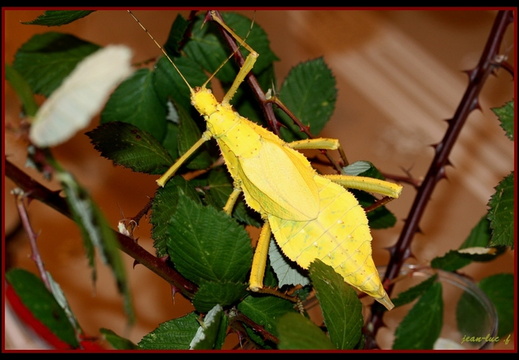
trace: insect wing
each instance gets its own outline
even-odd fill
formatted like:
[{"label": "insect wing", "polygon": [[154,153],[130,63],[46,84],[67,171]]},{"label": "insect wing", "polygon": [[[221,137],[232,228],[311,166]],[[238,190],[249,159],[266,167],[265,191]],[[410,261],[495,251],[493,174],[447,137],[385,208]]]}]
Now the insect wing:
[{"label": "insect wing", "polygon": [[287,146],[281,145],[267,141],[261,141],[261,150],[257,156],[243,159],[239,162],[240,170],[240,177],[244,185],[243,189],[246,197],[251,195],[260,205],[263,213],[272,214],[285,219],[305,221],[316,218],[320,209],[318,190],[314,180],[315,172],[308,161],[303,155]]},{"label": "insect wing", "polygon": [[128,76],[132,70],[130,62],[132,53],[128,47],[121,45],[109,45],[89,56],[79,63],[73,71],[42,105],[36,115],[29,133],[30,140],[39,147],[55,146],[66,141],[88,125],[91,119],[103,106],[111,90]]}]

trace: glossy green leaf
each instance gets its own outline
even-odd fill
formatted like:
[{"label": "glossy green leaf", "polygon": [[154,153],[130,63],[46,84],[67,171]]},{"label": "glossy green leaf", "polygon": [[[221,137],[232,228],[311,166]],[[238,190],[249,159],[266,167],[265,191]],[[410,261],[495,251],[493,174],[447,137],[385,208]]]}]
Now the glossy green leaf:
[{"label": "glossy green leaf", "polygon": [[392,301],[395,307],[402,306],[411,302],[415,300],[421,296],[436,282],[438,278],[437,273],[418,284],[402,292],[400,292],[396,298],[392,299]]},{"label": "glossy green leaf", "polygon": [[100,49],[100,46],[80,39],[72,35],[53,32],[47,32],[47,33],[35,35],[20,47],[15,56],[13,66],[28,83],[35,94],[41,94],[47,97],[54,91],[73,70],[79,62],[89,55]]},{"label": "glossy green leaf", "polygon": [[204,313],[208,311],[217,304],[224,306],[228,306],[234,304],[246,295],[247,283],[220,281],[210,281],[201,283],[197,292],[193,300],[193,304],[196,310],[202,313]]},{"label": "glossy green leaf", "polygon": [[399,325],[395,332],[395,339],[393,345],[393,349],[424,350],[432,349],[440,334],[443,323],[443,310],[442,287],[440,283],[436,282],[424,293],[404,318]]},{"label": "glossy green leaf", "polygon": [[170,57],[175,57],[179,55],[184,38],[186,33],[189,29],[189,22],[181,15],[177,15],[177,16],[172,24],[167,40],[163,47],[166,51]]},{"label": "glossy green leaf", "polygon": [[362,305],[355,290],[350,286],[344,282],[344,278],[335,272],[331,266],[324,264],[321,260],[317,259],[311,263],[309,268],[310,272],[310,277],[316,293],[322,312],[327,330],[330,338],[335,347],[339,349],[354,349],[361,337],[362,333],[363,320],[362,313]]},{"label": "glossy green leaf", "polygon": [[[251,294],[238,304],[238,310],[253,321],[263,327],[266,331],[275,336],[278,336],[277,326],[281,317],[288,312],[298,313],[294,309],[294,304],[290,301],[273,296],[264,296],[260,294]],[[257,342],[265,346],[264,340],[252,331],[248,331],[248,334]]]},{"label": "glossy green leaf", "polygon": [[23,269],[14,269],[9,270],[6,274],[6,278],[23,303],[39,321],[43,324],[60,339],[73,347],[79,346],[74,327],[69,321],[66,313],[40,279],[34,274]]},{"label": "glossy green leaf", "polygon": [[167,241],[168,254],[178,270],[187,278],[197,284],[209,281],[245,282],[247,276],[250,269],[252,258],[252,248],[249,235],[235,220],[224,213],[213,208],[201,206],[187,197],[180,197],[177,206],[174,217],[170,221],[168,230],[171,237]]},{"label": "glossy green leaf", "polygon": [[[167,99],[172,99],[177,106],[185,109],[192,110],[191,114],[195,116],[199,116],[191,104],[189,87],[166,57],[161,57],[156,64],[155,70],[153,72],[153,83],[154,89],[159,98],[162,103],[166,103]],[[202,86],[206,82],[207,77],[200,65],[195,62],[191,59],[183,57],[173,59],[177,67],[181,73],[188,82],[190,87]]]},{"label": "glossy green leaf", "polygon": [[121,122],[110,122],[101,125],[86,134],[90,139],[95,149],[101,153],[101,156],[112,160],[115,165],[120,165],[131,169],[136,172],[141,172],[151,174],[162,174],[173,164],[173,160],[169,154],[162,146],[155,137],[148,133],[129,123]]},{"label": "glossy green leaf", "polygon": [[300,314],[296,313],[286,313],[280,320],[278,326],[279,341],[278,348],[281,350],[329,350],[336,349],[331,341],[321,329],[315,324]]},{"label": "glossy green leaf", "polygon": [[22,22],[22,24],[31,25],[57,26],[65,25],[71,23],[88,15],[95,11],[89,10],[50,10],[46,11],[35,19],[31,21],[26,22]]},{"label": "glossy green leaf", "polygon": [[[202,26],[202,16],[193,25],[192,41],[188,42],[184,48],[186,54],[200,64],[212,75],[220,65],[227,61],[230,54],[229,49],[224,41],[221,40],[219,32],[214,23],[207,23]],[[270,49],[268,37],[258,24],[251,27],[251,20],[239,14],[226,12],[222,14],[225,21],[237,34],[246,40],[247,44],[260,54],[252,71],[256,74],[259,74],[277,58]],[[235,64],[230,60],[216,73],[216,77],[225,83],[233,81],[237,73]],[[249,52],[242,48],[240,50],[246,56]]]},{"label": "glossy green leaf", "polygon": [[101,114],[101,123],[116,122],[127,122],[149,133],[153,136],[160,142],[164,139],[166,131],[166,104],[161,102],[159,97],[155,91],[153,85],[153,77],[151,72],[147,69],[140,69],[127,79],[120,84],[114,91]]},{"label": "glossy green leaf", "polygon": [[514,249],[514,226],[516,217],[514,215],[514,172],[511,172],[495,188],[495,192],[488,203],[489,210],[488,217],[492,231],[490,246],[508,246]]},{"label": "glossy green leaf", "polygon": [[[206,184],[203,184],[207,187],[205,199],[207,203],[218,209],[223,209],[233,189],[233,185],[232,180],[226,169],[222,167],[217,169],[213,169],[210,173]],[[246,206],[244,201],[238,201],[233,209],[232,216],[243,223],[257,227],[262,226],[262,221],[260,215],[253,210]]]},{"label": "glossy green leaf", "polygon": [[[178,147],[179,155],[182,155],[190,149],[202,136],[202,132],[194,121],[182,107],[178,107],[179,122],[178,137]],[[189,169],[206,169],[211,165],[213,161],[206,150],[207,146],[204,144],[186,161],[185,166]]]},{"label": "glossy green leaf", "polygon": [[[292,69],[283,83],[279,93],[280,99],[303,124],[310,126],[310,132],[315,135],[320,133],[326,124],[330,119],[335,107],[337,92],[335,79],[331,71],[325,63],[322,58],[313,60],[302,63]],[[281,130],[282,137],[287,141],[295,140],[307,137],[289,117],[279,111],[284,123],[290,130],[283,128]]]},{"label": "glossy green leaf", "polygon": [[[469,235],[461,245],[458,250],[451,250],[442,256],[438,256],[431,261],[431,266],[434,268],[438,268],[447,271],[455,271],[475,261],[480,262],[490,261],[494,259],[505,251],[505,247],[499,247],[493,248],[489,246],[491,236],[490,223],[486,216],[483,216],[473,229],[471,231]],[[486,247],[490,253],[487,254],[480,254],[469,251],[472,248],[476,249],[480,247],[483,251]]]},{"label": "glossy green leaf", "polygon": [[199,196],[197,192],[190,183],[180,176],[174,176],[168,181],[164,187],[158,187],[153,199],[152,208],[152,212],[150,221],[152,225],[152,235],[154,242],[154,246],[157,256],[162,257],[167,255],[167,242],[170,237],[169,230],[169,222],[175,215],[179,198],[186,196],[195,201],[201,204]]},{"label": "glossy green leaf", "polygon": [[143,350],[189,350],[191,342],[200,327],[198,320],[198,315],[192,312],[184,316],[161,323],[158,327],[151,332],[145,335],[138,343],[139,348]]}]

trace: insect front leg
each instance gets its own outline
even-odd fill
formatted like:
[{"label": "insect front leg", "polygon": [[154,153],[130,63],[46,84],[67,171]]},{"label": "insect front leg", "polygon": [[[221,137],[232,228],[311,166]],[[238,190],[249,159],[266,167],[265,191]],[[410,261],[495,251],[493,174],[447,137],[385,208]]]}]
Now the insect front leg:
[{"label": "insect front leg", "polygon": [[204,143],[209,140],[212,136],[210,132],[207,131],[203,133],[201,138],[187,151],[156,181],[159,186],[164,187],[165,183],[169,180],[189,157]]},{"label": "insect front leg", "polygon": [[213,20],[217,22],[225,31],[237,41],[239,45],[244,47],[249,53],[238,73],[231,86],[225,95],[222,101],[223,104],[226,104],[230,102],[237,90],[240,85],[244,80],[248,73],[252,70],[257,59],[259,54],[246,43],[244,39],[243,39],[232,30],[215,11],[211,11],[210,13]]}]

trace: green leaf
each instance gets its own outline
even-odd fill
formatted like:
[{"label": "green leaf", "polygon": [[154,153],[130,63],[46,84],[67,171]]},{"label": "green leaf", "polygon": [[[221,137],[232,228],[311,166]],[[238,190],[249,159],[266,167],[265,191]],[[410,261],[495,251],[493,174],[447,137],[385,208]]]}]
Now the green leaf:
[{"label": "green leaf", "polygon": [[189,29],[189,22],[181,15],[177,15],[177,16],[172,24],[167,40],[163,47],[166,51],[170,57],[175,57],[179,55],[181,50],[181,46],[184,39],[186,33]]},{"label": "green leaf", "polygon": [[[395,215],[388,210],[384,205],[366,213],[368,218],[369,227],[373,229],[380,229],[389,228],[395,225],[396,221]],[[369,193],[362,191],[354,189],[346,189],[353,194],[363,208],[373,205],[377,200],[374,196]]]},{"label": "green leaf", "polygon": [[[238,310],[257,324],[263,327],[268,332],[275,336],[278,336],[277,327],[279,319],[288,312],[292,312],[297,313],[294,309],[294,304],[290,301],[273,296],[264,296],[260,294],[251,294],[238,304]],[[262,345],[262,339],[257,334],[252,331],[248,331],[250,337]]]},{"label": "green leaf", "polygon": [[205,281],[217,281],[244,282],[250,269],[252,258],[252,248],[248,234],[242,226],[238,225],[236,221],[224,213],[213,208],[201,206],[187,197],[181,197],[178,202],[176,212],[169,225],[169,233],[172,237],[167,240],[168,252],[177,269],[187,278],[195,283],[200,284]]},{"label": "green leaf", "polygon": [[488,203],[489,210],[488,217],[492,231],[492,237],[490,242],[490,246],[508,246],[514,249],[514,226],[515,222],[514,209],[514,172],[511,172],[496,186],[495,191]]},{"label": "green leaf", "polygon": [[89,55],[100,49],[100,46],[80,39],[71,35],[52,32],[35,35],[18,49],[14,61],[13,66],[28,83],[35,94],[41,94],[47,97],[53,92],[74,69],[79,62]]},{"label": "green leaf", "polygon": [[101,328],[100,331],[106,341],[114,348],[118,350],[136,350],[140,348],[135,344],[131,341],[118,335],[114,331],[105,328]]},{"label": "green leaf", "polygon": [[157,256],[162,257],[167,255],[167,242],[170,237],[169,230],[169,222],[175,215],[179,198],[186,196],[200,204],[201,202],[197,192],[188,181],[179,176],[173,176],[166,184],[163,188],[159,187],[156,192],[153,199],[152,206],[151,222],[152,226],[152,236],[154,240],[154,246]]},{"label": "green leaf", "polygon": [[217,304],[224,306],[228,306],[233,304],[246,295],[247,291],[246,291],[248,284],[244,283],[220,281],[214,281],[212,282],[205,282],[201,283],[197,292],[193,300],[193,305],[197,311],[204,313],[208,311]]},{"label": "green leaf", "polygon": [[56,169],[58,178],[62,184],[66,197],[65,199],[70,209],[73,218],[80,228],[90,265],[93,271],[92,275],[95,282],[96,278],[96,270],[94,262],[94,248],[97,248],[99,254],[103,262],[110,267],[116,280],[117,288],[119,292],[123,295],[124,307],[130,323],[134,323],[134,312],[130,294],[129,285],[126,278],[126,270],[123,262],[115,233],[110,226],[103,214],[84,188],[80,186],[71,174],[62,170]]},{"label": "green leaf", "polygon": [[[210,172],[207,183],[205,185],[207,188],[205,200],[209,204],[218,209],[223,209],[233,189],[232,179],[225,168],[221,167],[221,168],[214,169]],[[247,207],[244,201],[238,201],[235,206],[232,213],[233,217],[243,223],[257,227],[261,227],[262,223],[259,214]]]},{"label": "green leaf", "polygon": [[149,133],[153,136],[160,142],[164,139],[166,131],[166,105],[160,99],[153,87],[153,77],[151,72],[147,69],[140,69],[118,86],[112,94],[101,114],[101,124],[105,123],[119,121],[129,123]]},{"label": "green leaf", "polygon": [[499,119],[501,126],[505,132],[507,137],[511,140],[514,140],[514,101],[510,101],[506,103],[501,107],[493,108],[491,109]]},{"label": "green leaf", "polygon": [[192,312],[184,316],[168,321],[161,323],[158,327],[148,334],[143,337],[138,343],[139,348],[145,350],[189,350],[191,342],[198,330],[200,326],[198,322],[198,316],[193,312]]},{"label": "green leaf", "polygon": [[205,350],[220,349],[223,344],[226,335],[228,322],[228,318],[225,316],[221,305],[217,304],[205,315],[202,323],[190,344],[190,349],[195,350]]},{"label": "green leaf", "polygon": [[162,174],[173,164],[173,160],[169,154],[156,139],[150,134],[129,123],[121,122],[110,122],[101,125],[86,134],[90,139],[96,150],[100,152],[102,156],[113,161],[115,165],[120,165],[131,169],[136,172],[141,172],[151,174]]},{"label": "green leaf", "polygon": [[47,289],[41,280],[35,275],[23,269],[17,269],[15,268],[10,270],[5,274],[6,278],[22,302],[31,312],[35,317],[60,339],[75,348],[79,347],[79,343],[77,339],[74,327],[70,322],[66,313],[53,296]]},{"label": "green leaf", "polygon": [[[198,116],[191,104],[189,88],[183,79],[167,58],[161,57],[157,63],[153,73],[153,83],[154,89],[161,102],[165,104],[168,99],[172,99],[177,106],[186,109],[192,109],[194,115]],[[201,86],[207,81],[207,76],[201,67],[191,59],[183,57],[173,59],[177,67],[191,87]]]},{"label": "green leaf", "polygon": [[397,298],[391,300],[395,306],[395,307],[402,306],[411,302],[421,296],[437,281],[438,276],[439,275],[435,274],[422,282],[398,294]]},{"label": "green leaf", "polygon": [[418,349],[423,350],[432,349],[440,334],[443,322],[443,310],[442,287],[440,283],[436,282],[428,289],[416,303],[399,325],[395,332],[395,339],[393,345],[393,349]]},{"label": "green leaf", "polygon": [[[198,63],[212,75],[220,65],[227,61],[230,54],[229,50],[225,42],[221,38],[216,24],[212,23],[205,23],[202,27],[203,17],[199,17],[192,27],[192,40],[187,43],[184,49],[187,55]],[[235,31],[240,36],[260,55],[252,70],[254,74],[259,74],[271,64],[277,58],[270,49],[269,41],[267,36],[263,29],[257,24],[251,25],[251,20],[239,14],[233,13],[223,13],[222,15],[227,25]],[[237,73],[235,64],[229,60],[216,74],[217,78],[225,83],[231,83],[235,78]],[[249,53],[244,49],[240,48],[245,57]]]},{"label": "green leaf", "polygon": [[483,338],[487,335],[491,335],[491,331],[493,330],[493,324],[489,322],[488,307],[482,304],[482,300],[478,294],[471,291],[464,291],[461,296],[456,306],[456,319],[459,332],[465,337],[470,337]]},{"label": "green leaf", "polygon": [[320,328],[308,319],[297,313],[286,313],[279,321],[278,327],[279,339],[278,349],[283,350],[323,350],[336,349],[331,341]]},{"label": "green leaf", "polygon": [[50,10],[45,12],[34,20],[26,22],[22,22],[22,24],[31,25],[57,26],[65,25],[73,22],[88,15],[95,11],[79,10],[72,11],[68,10],[63,11],[61,10]]},{"label": "green leaf", "polygon": [[[177,107],[179,116],[178,143],[178,147],[179,155],[182,155],[190,149],[202,136],[202,134],[196,123],[182,107]],[[209,167],[213,162],[207,151],[202,151],[205,147],[203,146],[197,150],[197,152],[188,159],[185,165],[188,169],[204,169]]]},{"label": "green leaf", "polygon": [[321,260],[317,259],[310,264],[310,277],[315,290],[317,298],[321,307],[326,327],[331,340],[337,349],[353,349],[358,343],[362,334],[363,319],[362,314],[362,305],[355,290],[352,287],[345,283],[343,277],[336,273],[332,267],[323,263]]},{"label": "green leaf", "polygon": [[35,100],[31,89],[29,85],[23,77],[13,67],[8,64],[5,64],[5,79],[9,82],[20,99],[22,103],[25,114],[31,117],[35,115],[38,109],[38,105]]},{"label": "green leaf", "polygon": [[[335,79],[331,71],[321,58],[301,63],[292,69],[283,83],[279,93],[280,99],[303,124],[310,126],[311,133],[315,135],[319,134],[331,117],[335,107],[337,92]],[[284,123],[290,130],[283,128],[281,130],[282,137],[287,141],[291,141],[306,137],[287,115],[279,111],[281,117]]]},{"label": "green leaf", "polygon": [[514,314],[514,274],[503,273],[501,274],[497,274],[484,278],[477,284],[485,293],[494,305],[498,315],[498,336],[503,337],[513,332],[514,328],[514,319],[516,318],[516,314]]},{"label": "green leaf", "polygon": [[[471,231],[469,235],[461,245],[458,250],[451,250],[442,256],[438,256],[431,261],[431,266],[434,268],[442,269],[446,271],[455,271],[475,261],[482,262],[494,260],[499,255],[503,253],[505,249],[504,247],[494,248],[489,248],[490,236],[491,236],[490,223],[486,216],[483,216],[473,229]],[[479,254],[466,252],[472,248],[488,248],[489,254]]]}]

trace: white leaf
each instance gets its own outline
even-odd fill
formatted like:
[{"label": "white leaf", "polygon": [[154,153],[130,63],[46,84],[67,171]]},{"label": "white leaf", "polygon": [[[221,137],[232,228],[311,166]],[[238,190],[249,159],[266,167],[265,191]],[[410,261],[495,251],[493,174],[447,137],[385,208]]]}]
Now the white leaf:
[{"label": "white leaf", "polygon": [[31,142],[40,147],[54,146],[64,142],[71,138],[80,130],[88,126],[93,116],[100,111],[114,87],[126,78],[132,71],[130,60],[133,54],[128,47],[121,45],[109,45],[82,60],[71,73],[43,104],[38,111],[33,121],[29,135]]}]

